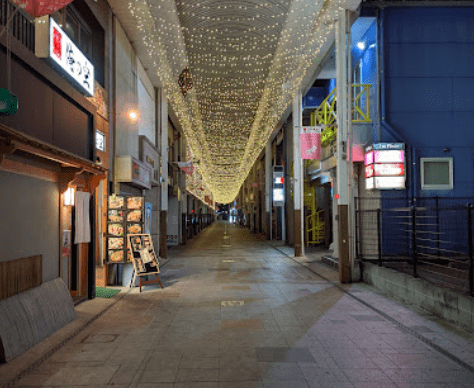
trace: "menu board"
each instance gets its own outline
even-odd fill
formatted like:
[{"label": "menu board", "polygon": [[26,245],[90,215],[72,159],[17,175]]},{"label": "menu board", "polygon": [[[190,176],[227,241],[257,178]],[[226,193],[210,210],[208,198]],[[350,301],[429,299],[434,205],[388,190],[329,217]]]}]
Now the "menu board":
[{"label": "menu board", "polygon": [[139,276],[159,273],[159,264],[154,251],[152,240],[150,234],[128,234],[128,241],[132,262],[134,266],[136,276]]},{"label": "menu board", "polygon": [[144,197],[130,197],[113,195],[108,197],[107,226],[107,263],[122,263],[131,261],[130,255],[127,251],[126,239],[128,234],[133,234],[142,233],[144,229],[143,223],[144,217]]}]

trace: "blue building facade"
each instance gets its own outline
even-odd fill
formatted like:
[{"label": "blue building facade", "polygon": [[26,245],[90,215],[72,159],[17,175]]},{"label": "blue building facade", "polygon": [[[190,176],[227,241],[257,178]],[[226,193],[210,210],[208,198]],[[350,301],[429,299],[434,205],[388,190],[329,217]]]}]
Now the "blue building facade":
[{"label": "blue building facade", "polygon": [[[381,141],[407,141],[412,169],[408,170],[407,185],[413,197],[471,197],[474,193],[474,135],[473,131],[474,113],[474,31],[474,7],[439,7],[405,8],[397,7],[380,9],[380,31],[379,41],[381,45],[381,118],[382,124]],[[427,180],[422,180],[422,169],[421,158],[452,158],[453,187],[442,189],[423,187]],[[389,193],[397,197],[403,193]]]},{"label": "blue building facade", "polygon": [[[467,256],[468,241],[467,230],[467,209],[447,209],[446,206],[464,206],[474,198],[474,46],[474,8],[461,6],[419,7],[395,7],[364,8],[361,15],[374,16],[374,22],[360,39],[352,45],[353,73],[359,75],[361,82],[374,85],[371,101],[374,113],[373,142],[401,142],[406,144],[406,188],[402,190],[380,190],[380,207],[387,210],[396,208],[405,209],[397,212],[381,212],[382,233],[382,255],[387,256],[411,256],[415,246],[423,259]],[[436,209],[422,211],[415,215],[407,209],[411,206]]]}]

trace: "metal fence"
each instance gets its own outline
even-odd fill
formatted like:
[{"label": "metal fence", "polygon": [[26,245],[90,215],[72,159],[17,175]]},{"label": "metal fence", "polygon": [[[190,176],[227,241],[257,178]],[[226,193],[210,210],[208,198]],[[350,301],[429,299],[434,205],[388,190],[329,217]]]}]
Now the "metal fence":
[{"label": "metal fence", "polygon": [[474,297],[473,236],[473,198],[434,198],[418,198],[413,200],[382,198],[357,198],[356,203],[356,256],[359,260],[372,262],[425,279],[440,286],[460,292],[468,292]]}]

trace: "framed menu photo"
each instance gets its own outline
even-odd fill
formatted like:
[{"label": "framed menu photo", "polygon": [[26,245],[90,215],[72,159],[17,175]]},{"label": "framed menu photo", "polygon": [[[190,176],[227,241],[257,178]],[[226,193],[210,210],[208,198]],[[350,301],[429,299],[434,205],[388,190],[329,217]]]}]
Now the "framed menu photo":
[{"label": "framed menu photo", "polygon": [[[158,276],[159,272],[159,263],[154,250],[152,239],[150,234],[128,234],[128,246],[134,268],[134,277],[132,280],[132,284],[134,283],[135,277],[139,276],[140,293],[142,289],[142,284],[145,284],[158,282],[163,289],[163,286]],[[157,280],[147,281],[142,281],[142,276],[154,275]]]},{"label": "framed menu photo", "polygon": [[132,261],[131,254],[128,249],[128,234],[140,234],[144,232],[144,198],[135,196],[121,196],[113,194],[108,199],[107,222],[107,264],[128,263]]}]

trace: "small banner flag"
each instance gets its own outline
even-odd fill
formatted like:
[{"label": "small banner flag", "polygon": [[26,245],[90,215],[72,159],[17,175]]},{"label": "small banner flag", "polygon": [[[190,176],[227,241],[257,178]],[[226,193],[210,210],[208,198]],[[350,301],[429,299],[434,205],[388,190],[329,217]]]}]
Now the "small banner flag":
[{"label": "small banner flag", "polygon": [[193,173],[194,169],[193,163],[190,161],[188,162],[177,162],[179,168],[181,168],[185,173],[190,175]]},{"label": "small banner flag", "polygon": [[312,127],[302,127],[300,135],[300,139],[301,155],[302,159],[320,159],[321,149],[321,127],[310,126]]}]

